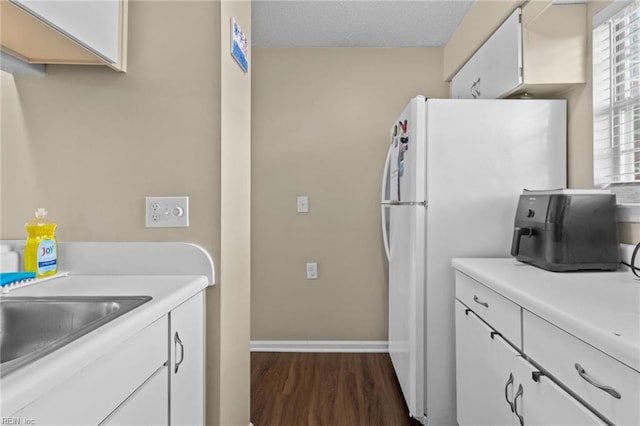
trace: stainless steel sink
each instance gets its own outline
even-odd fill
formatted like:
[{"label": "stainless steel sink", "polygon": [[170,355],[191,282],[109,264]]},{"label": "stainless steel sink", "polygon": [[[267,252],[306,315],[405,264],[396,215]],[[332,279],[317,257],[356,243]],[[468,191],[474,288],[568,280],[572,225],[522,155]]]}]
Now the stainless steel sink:
[{"label": "stainless steel sink", "polygon": [[116,297],[20,297],[0,298],[0,375],[4,376],[40,358],[81,337],[120,316],[151,300],[149,296],[121,296]]}]

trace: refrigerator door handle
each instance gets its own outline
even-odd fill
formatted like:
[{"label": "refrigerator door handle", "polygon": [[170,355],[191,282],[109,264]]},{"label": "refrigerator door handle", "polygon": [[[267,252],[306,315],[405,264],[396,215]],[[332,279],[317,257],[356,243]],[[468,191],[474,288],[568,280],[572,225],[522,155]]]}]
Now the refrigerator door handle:
[{"label": "refrigerator door handle", "polygon": [[390,261],[390,253],[388,233],[387,215],[387,211],[388,205],[385,205],[387,191],[387,187],[389,174],[389,167],[390,163],[392,146],[390,146],[387,154],[384,166],[381,189],[381,200],[383,204],[381,206],[381,220],[383,240],[384,247],[387,260]]},{"label": "refrigerator door handle", "polygon": [[381,204],[388,206],[421,206],[426,207],[428,202],[424,201],[405,202],[389,201],[385,201]]},{"label": "refrigerator door handle", "polygon": [[390,146],[388,151],[384,165],[381,188],[381,202],[388,201],[386,196],[388,188],[387,189],[389,174],[389,167],[391,158],[391,154],[392,146]]},{"label": "refrigerator door handle", "polygon": [[389,205],[381,204],[381,219],[382,227],[383,243],[387,260],[390,261],[390,253],[388,233],[387,218],[387,208],[389,208]]}]

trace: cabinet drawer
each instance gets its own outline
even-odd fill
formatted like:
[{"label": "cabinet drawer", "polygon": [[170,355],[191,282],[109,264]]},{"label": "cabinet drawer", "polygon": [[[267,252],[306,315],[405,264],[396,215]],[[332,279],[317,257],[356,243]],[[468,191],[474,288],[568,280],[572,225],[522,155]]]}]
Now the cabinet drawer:
[{"label": "cabinet drawer", "polygon": [[456,271],[456,298],[468,307],[472,309],[475,313],[500,333],[506,339],[511,343],[521,349],[521,318],[520,307],[487,287],[479,283],[461,272]]},{"label": "cabinet drawer", "polygon": [[[523,327],[526,345],[525,350],[528,356],[585,401],[610,420],[617,425],[640,425],[640,373],[634,370],[570,334],[525,310],[523,316]],[[620,395],[619,399],[590,383],[578,374],[576,364],[580,365],[593,382],[615,389]]]}]

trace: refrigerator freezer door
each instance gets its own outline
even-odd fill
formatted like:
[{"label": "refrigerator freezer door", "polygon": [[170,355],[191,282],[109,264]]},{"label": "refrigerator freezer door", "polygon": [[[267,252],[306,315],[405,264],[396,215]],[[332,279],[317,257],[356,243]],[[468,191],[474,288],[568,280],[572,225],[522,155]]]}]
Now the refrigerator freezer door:
[{"label": "refrigerator freezer door", "polygon": [[424,416],[423,349],[424,327],[422,306],[415,301],[423,300],[424,292],[425,216],[426,207],[411,205],[386,205],[389,227],[389,353],[408,408],[412,417],[419,418]]}]

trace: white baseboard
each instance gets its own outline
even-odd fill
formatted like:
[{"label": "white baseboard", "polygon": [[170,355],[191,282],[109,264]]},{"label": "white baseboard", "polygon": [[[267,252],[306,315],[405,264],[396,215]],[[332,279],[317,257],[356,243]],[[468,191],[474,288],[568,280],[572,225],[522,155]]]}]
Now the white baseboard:
[{"label": "white baseboard", "polygon": [[348,353],[388,353],[388,341],[298,341],[294,341],[250,341],[250,350],[253,352],[305,352]]}]

